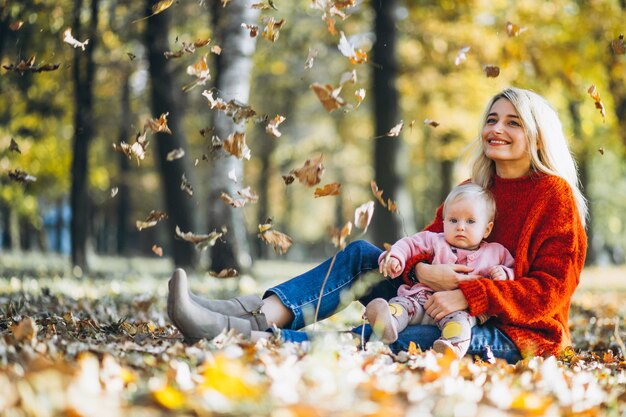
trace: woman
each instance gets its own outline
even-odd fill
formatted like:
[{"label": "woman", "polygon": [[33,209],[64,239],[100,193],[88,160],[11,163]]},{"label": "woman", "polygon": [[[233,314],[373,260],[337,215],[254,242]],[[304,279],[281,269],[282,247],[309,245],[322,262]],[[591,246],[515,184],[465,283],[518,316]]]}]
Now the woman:
[{"label": "woman", "polygon": [[[413,260],[415,279],[437,291],[425,305],[427,313],[437,321],[453,311],[468,309],[472,316],[484,314],[493,317],[485,324],[474,329],[468,353],[482,355],[488,345],[495,356],[513,362],[530,355],[556,355],[571,343],[568,327],[568,314],[571,297],[578,283],[586,252],[586,235],[584,229],[587,207],[579,187],[575,163],[571,155],[557,113],[542,97],[528,90],[508,88],[492,98],[487,105],[472,167],[471,181],[489,189],[496,199],[497,213],[493,230],[487,240],[504,245],[515,257],[514,281],[495,281],[471,274],[472,270],[462,265],[431,265]],[[170,282],[168,312],[173,322],[187,338],[212,338],[225,329],[234,329],[254,339],[270,336],[264,329],[277,326],[284,341],[307,341],[308,334],[296,330],[304,327],[306,311],[314,311],[330,264],[328,260],[313,269],[268,290],[262,299],[251,296],[226,301],[203,299],[189,292],[184,270],[175,271]],[[377,268],[380,249],[364,241],[355,241],[338,254],[324,288],[317,318],[322,319],[335,313],[344,299],[340,296],[362,279],[363,273]],[[408,326],[391,348],[395,350],[406,349],[411,340],[426,350],[440,335],[439,329],[434,326]],[[392,299],[402,281],[386,280],[374,286],[359,301],[365,305],[374,298]],[[443,226],[441,206],[433,223],[424,230],[442,232]]]}]

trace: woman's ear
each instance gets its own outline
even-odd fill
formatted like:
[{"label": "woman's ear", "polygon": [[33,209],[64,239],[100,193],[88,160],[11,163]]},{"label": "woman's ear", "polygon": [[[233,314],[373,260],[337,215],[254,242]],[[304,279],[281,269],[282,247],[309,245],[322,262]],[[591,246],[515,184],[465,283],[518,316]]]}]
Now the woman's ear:
[{"label": "woman's ear", "polygon": [[490,221],[487,225],[483,239],[486,239],[489,235],[491,232],[493,228],[494,222],[492,221]]}]

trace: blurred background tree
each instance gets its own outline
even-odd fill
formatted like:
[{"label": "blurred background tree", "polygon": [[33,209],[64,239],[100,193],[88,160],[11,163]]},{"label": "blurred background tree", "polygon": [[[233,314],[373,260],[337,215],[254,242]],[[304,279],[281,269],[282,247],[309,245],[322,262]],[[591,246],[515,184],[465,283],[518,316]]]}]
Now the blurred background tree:
[{"label": "blurred background tree", "polygon": [[[85,251],[72,262],[87,269],[89,253],[170,257],[178,265],[201,265],[202,269],[245,268],[237,259],[279,258],[312,260],[335,253],[327,230],[352,220],[355,208],[373,198],[369,182],[376,180],[385,197],[400,203],[399,213],[390,213],[377,202],[372,227],[365,237],[381,244],[426,226],[451,186],[468,176],[463,154],[479,132],[483,107],[489,97],[509,84],[532,89],[545,96],[559,112],[579,165],[583,184],[591,205],[589,263],[624,263],[625,227],[626,72],[623,37],[626,8],[623,1],[527,0],[517,2],[340,0],[258,1],[231,0],[194,2],[93,0],[84,4],[75,22],[76,1],[1,1],[0,6],[0,168],[0,228],[3,250]],[[224,99],[237,98],[257,113],[240,124],[224,126],[217,136],[223,140],[236,130],[245,131],[250,160],[216,154],[213,137],[223,112],[208,107],[205,89]],[[325,168],[319,187],[332,182],[342,183],[340,195],[314,198],[314,190],[297,182],[287,186],[282,176],[322,154]],[[113,144],[135,143],[147,120],[158,118],[166,112],[172,135],[147,133],[146,158],[139,160],[113,151]],[[201,255],[192,243],[175,238],[175,227],[200,235],[228,226],[211,257]],[[251,64],[229,72],[229,83],[249,91],[236,97],[220,78],[229,71],[221,65],[244,39],[255,45],[247,58]],[[279,255],[258,238],[258,226],[268,219],[295,242],[285,255]],[[344,105],[328,113],[308,86],[315,83],[336,89],[345,73],[352,74],[338,94]],[[81,61],[93,56],[92,103],[89,107],[74,99],[88,91],[73,81],[75,71],[85,71]],[[91,130],[83,177],[72,176],[73,141],[86,131]],[[249,185],[260,200],[235,209],[218,198],[224,189],[232,198]],[[199,86],[188,72],[204,55],[211,78]],[[339,51],[341,32],[352,47],[367,54],[367,61],[359,63]],[[134,224],[145,219],[152,210],[165,211],[169,218],[141,231]],[[604,119],[586,90],[594,83],[607,113]],[[85,180],[85,198],[72,200],[72,178]],[[267,123],[278,115],[284,116],[279,138],[267,133]],[[68,26],[79,42],[91,38],[84,51],[63,41]],[[86,240],[69,238],[71,219],[79,219]],[[13,181],[17,169],[32,176],[24,182]],[[181,159],[167,160],[171,151],[180,148],[185,152]],[[487,77],[485,66],[498,66],[499,76]],[[194,195],[181,191],[183,172]],[[32,71],[47,64],[60,64],[55,71]],[[385,135],[402,121],[404,126],[398,136]],[[82,130],[74,126],[80,112],[86,112]],[[284,23],[270,34],[269,21]],[[206,45],[190,48],[197,40],[210,40]],[[33,56],[30,69],[17,70]],[[95,31],[88,33],[89,22],[98,23]],[[382,18],[387,19],[386,33],[381,31]],[[97,20],[89,16],[96,5]],[[236,182],[227,175],[234,169]],[[348,240],[360,237],[355,230]]]}]

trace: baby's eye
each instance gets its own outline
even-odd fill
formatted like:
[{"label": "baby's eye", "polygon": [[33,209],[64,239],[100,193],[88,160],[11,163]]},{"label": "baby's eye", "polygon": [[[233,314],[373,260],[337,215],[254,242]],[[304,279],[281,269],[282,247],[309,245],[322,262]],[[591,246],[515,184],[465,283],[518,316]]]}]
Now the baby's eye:
[{"label": "baby's eye", "polygon": [[466,222],[469,224],[474,224],[476,221],[474,219],[470,219]]},{"label": "baby's eye", "polygon": [[457,219],[453,218],[449,219],[450,222],[454,224],[455,224],[457,223]]}]

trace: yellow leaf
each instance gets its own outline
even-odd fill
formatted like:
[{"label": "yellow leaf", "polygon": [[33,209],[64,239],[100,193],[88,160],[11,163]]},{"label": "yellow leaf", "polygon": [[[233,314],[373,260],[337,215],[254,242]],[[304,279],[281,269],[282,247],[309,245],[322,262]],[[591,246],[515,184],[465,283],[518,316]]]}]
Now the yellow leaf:
[{"label": "yellow leaf", "polygon": [[170,386],[167,385],[153,392],[152,395],[155,401],[160,405],[168,409],[173,410],[179,410],[183,408],[186,404],[185,397],[180,391]]},{"label": "yellow leaf", "polygon": [[174,0],[162,0],[155,4],[152,8],[153,15],[155,15],[160,13],[167,9],[173,4]]},{"label": "yellow leaf", "polygon": [[218,392],[230,399],[251,401],[261,396],[263,392],[260,387],[250,383],[252,375],[250,375],[251,370],[245,366],[238,359],[231,359],[219,353],[213,360],[205,364],[201,372],[204,380],[200,387],[202,390],[210,389]]}]

